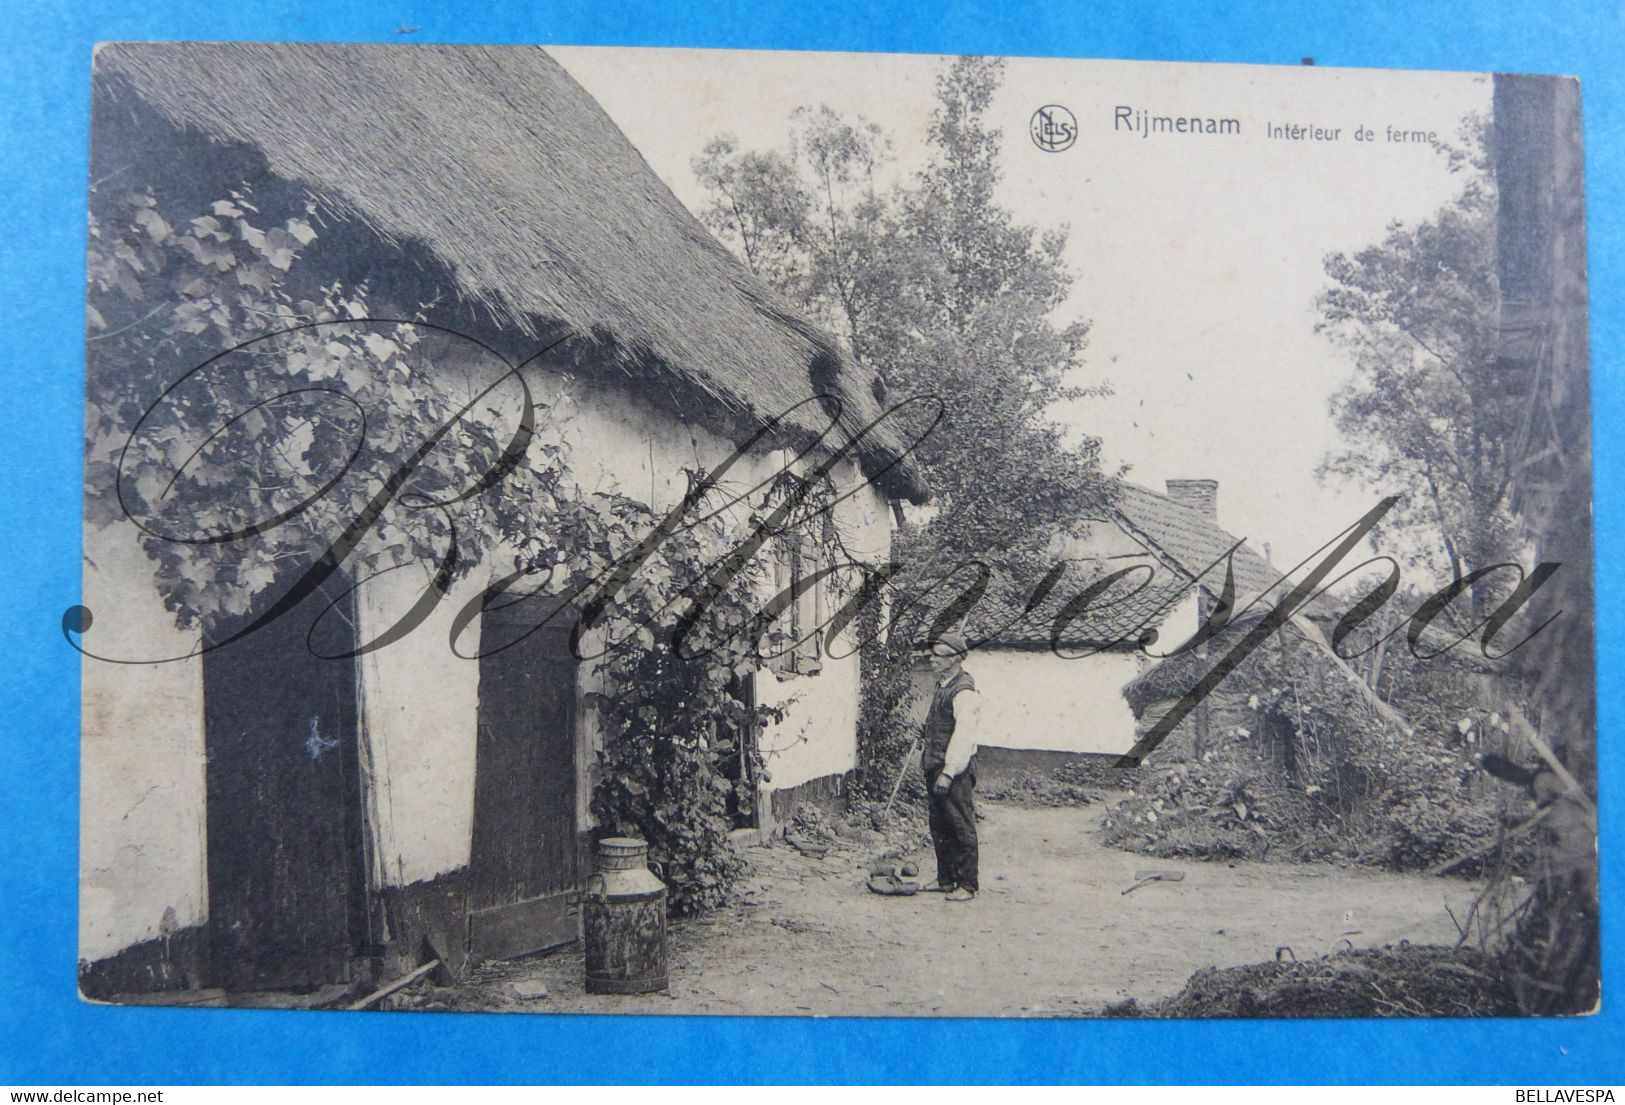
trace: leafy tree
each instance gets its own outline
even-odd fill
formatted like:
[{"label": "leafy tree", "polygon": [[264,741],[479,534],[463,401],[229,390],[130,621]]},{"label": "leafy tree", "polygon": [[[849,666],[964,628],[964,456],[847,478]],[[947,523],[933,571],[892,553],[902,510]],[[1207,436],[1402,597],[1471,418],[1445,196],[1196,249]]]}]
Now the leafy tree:
[{"label": "leafy tree", "polygon": [[741,152],[732,137],[720,137],[711,141],[693,165],[698,179],[715,198],[703,214],[704,221],[737,246],[751,270],[781,290],[799,288],[805,278],[804,267],[811,200],[789,159],[775,153]]},{"label": "leafy tree", "polygon": [[[1046,413],[1053,404],[1086,393],[1073,382],[1082,369],[1088,324],[1053,320],[1071,289],[1064,228],[1038,232],[996,202],[1001,134],[984,119],[1003,72],[998,59],[960,58],[946,64],[937,77],[937,104],[929,129],[930,159],[908,184],[883,193],[875,184],[876,171],[890,159],[890,143],[873,122],[844,119],[827,107],[797,109],[785,151],[743,152],[731,138],[717,138],[693,164],[698,178],[714,197],[701,216],[756,272],[844,337],[856,357],[883,374],[890,402],[917,395],[935,395],[945,404],[944,417],[914,455],[933,490],[933,511],[909,547],[904,573],[922,578],[970,557],[992,561],[1013,575],[1030,575],[1055,529],[1073,522],[1111,494],[1112,482],[1100,469],[1098,439],[1071,442]],[[907,415],[919,432],[931,415],[920,409]]]},{"label": "leafy tree", "polygon": [[[1054,403],[1105,389],[1077,387],[1089,327],[1083,321],[1057,322],[1073,281],[1065,259],[1066,231],[1025,226],[997,202],[1002,134],[985,120],[1003,70],[997,59],[962,58],[946,63],[938,75],[927,162],[906,184],[883,191],[875,180],[892,155],[888,137],[870,121],[844,118],[826,106],[793,112],[787,149],[743,152],[732,138],[717,138],[693,163],[698,178],[713,198],[700,215],[764,279],[846,341],[854,356],[882,375],[886,403],[930,395],[942,401],[941,419],[912,455],[932,490],[933,502],[897,540],[892,555],[900,570],[889,579],[891,632],[882,632],[877,608],[865,609],[858,633],[864,644],[859,749],[870,794],[886,793],[909,744],[909,645],[978,576],[975,570],[954,571],[972,560],[990,565],[990,586],[1024,595],[1046,567],[1042,551],[1057,531],[1087,516],[1113,493],[1114,480],[1101,470],[1098,439],[1071,439],[1047,414]],[[922,437],[936,412],[921,404],[901,408],[903,428],[910,441]]]},{"label": "leafy tree", "polygon": [[[1322,331],[1350,355],[1355,376],[1332,400],[1332,414],[1349,447],[1326,457],[1321,474],[1405,493],[1380,529],[1416,566],[1453,581],[1512,556],[1511,497],[1514,473],[1509,448],[1526,407],[1499,364],[1498,289],[1495,268],[1495,191],[1484,169],[1482,124],[1470,123],[1465,151],[1452,151],[1452,165],[1468,175],[1460,196],[1431,218],[1412,225],[1393,224],[1383,241],[1352,254],[1334,253],[1324,263],[1331,283],[1318,298]],[[1481,610],[1507,582],[1494,575],[1470,586],[1471,605]]]}]

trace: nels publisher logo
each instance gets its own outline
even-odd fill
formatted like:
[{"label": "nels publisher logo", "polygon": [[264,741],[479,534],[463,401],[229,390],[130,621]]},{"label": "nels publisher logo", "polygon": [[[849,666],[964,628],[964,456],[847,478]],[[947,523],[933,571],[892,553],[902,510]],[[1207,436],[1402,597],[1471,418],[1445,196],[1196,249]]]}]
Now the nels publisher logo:
[{"label": "nels publisher logo", "polygon": [[1039,149],[1053,153],[1064,151],[1075,143],[1078,131],[1077,119],[1066,107],[1051,104],[1041,107],[1034,113],[1030,122],[1030,134],[1034,143]]}]

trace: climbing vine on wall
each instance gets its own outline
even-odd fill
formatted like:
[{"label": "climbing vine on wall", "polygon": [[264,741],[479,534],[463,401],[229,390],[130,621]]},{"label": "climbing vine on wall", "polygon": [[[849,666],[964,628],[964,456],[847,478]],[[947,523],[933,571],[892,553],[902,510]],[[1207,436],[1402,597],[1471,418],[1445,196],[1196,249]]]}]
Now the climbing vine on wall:
[{"label": "climbing vine on wall", "polygon": [[830,480],[786,474],[742,496],[700,470],[689,471],[690,492],[674,515],[618,493],[584,492],[576,485],[561,424],[491,349],[431,323],[428,305],[403,318],[375,319],[367,283],[323,282],[318,254],[328,218],[317,201],[264,204],[244,185],[195,211],[144,188],[98,187],[93,193],[89,266],[86,509],[91,524],[135,523],[160,593],[182,627],[244,617],[327,559],[343,562],[356,580],[417,563],[439,567],[442,587],[482,562],[498,581],[487,602],[540,594],[570,598],[583,620],[576,640],[598,688],[589,696],[606,734],[590,808],[604,830],[643,835],[664,864],[676,911],[693,912],[724,902],[741,865],[728,843],[730,788],[745,786],[755,770],[725,774],[721,765],[757,756],[749,733],[784,716],[784,707],[753,706],[744,683],[787,642],[785,604],[773,602],[772,561],[787,545],[823,564],[846,555],[832,514]]},{"label": "climbing vine on wall", "polygon": [[906,629],[886,631],[880,603],[866,605],[859,619],[861,683],[858,729],[858,762],[863,771],[862,784],[866,797],[881,803],[887,799],[920,729],[909,712],[914,693],[911,673],[913,660],[909,647],[910,636]]},{"label": "climbing vine on wall", "polygon": [[[307,568],[354,527],[354,550],[342,549],[357,577],[418,563],[442,563],[456,542],[450,577],[464,573],[492,547],[492,517],[525,518],[553,533],[561,518],[548,505],[565,472],[557,445],[520,442],[517,382],[496,354],[427,323],[422,310],[404,319],[373,319],[367,284],[324,283],[301,263],[323,234],[323,214],[314,200],[274,215],[258,206],[246,183],[198,212],[178,212],[150,190],[94,191],[90,224],[86,456],[87,520],[100,525],[127,516],[157,567],[158,590],[181,624],[245,614],[258,598]],[[505,405],[514,412],[495,420],[486,413]],[[500,471],[506,476],[488,489],[481,483]]]},{"label": "climbing vine on wall", "polygon": [[[585,607],[586,648],[605,685],[588,696],[604,726],[605,742],[591,806],[598,824],[616,832],[644,837],[663,865],[675,913],[693,913],[723,903],[742,866],[730,843],[729,793],[756,775],[762,764],[751,734],[764,724],[784,720],[783,708],[752,705],[742,688],[786,635],[763,611],[770,576],[764,557],[750,556],[731,566],[727,558],[764,523],[764,508],[718,511],[720,493],[704,491],[706,473],[690,472],[691,491],[674,527],[672,514],[659,517],[646,505],[621,496],[604,496],[571,527],[568,550],[539,550],[526,567],[540,570],[549,558],[573,566],[554,591],[578,595]],[[660,524],[675,529],[594,618],[592,608],[602,582]],[[743,756],[750,765],[730,780],[722,766]]]}]

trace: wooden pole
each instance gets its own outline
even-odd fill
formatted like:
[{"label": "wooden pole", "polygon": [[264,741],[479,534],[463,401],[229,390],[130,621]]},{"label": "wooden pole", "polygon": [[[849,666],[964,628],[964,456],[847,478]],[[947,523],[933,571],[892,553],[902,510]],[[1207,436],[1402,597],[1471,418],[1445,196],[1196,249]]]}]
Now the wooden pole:
[{"label": "wooden pole", "polygon": [[434,959],[405,975],[366,997],[347,1006],[347,1010],[356,1011],[366,1009],[390,995],[404,988],[441,965],[440,959]]}]

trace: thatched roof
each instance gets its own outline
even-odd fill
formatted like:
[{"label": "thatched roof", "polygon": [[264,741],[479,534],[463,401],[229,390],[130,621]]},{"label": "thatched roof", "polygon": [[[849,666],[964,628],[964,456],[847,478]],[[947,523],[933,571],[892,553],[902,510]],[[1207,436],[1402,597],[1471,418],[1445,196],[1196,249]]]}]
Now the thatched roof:
[{"label": "thatched roof", "polygon": [[[98,93],[103,101],[133,94],[179,129],[258,149],[276,176],[303,185],[389,242],[420,241],[454,276],[459,293],[506,326],[533,337],[564,326],[610,347],[621,367],[631,372],[670,372],[694,385],[719,417],[736,425],[777,415],[834,384],[843,400],[845,428],[853,432],[881,415],[875,376],[776,298],[686,210],[594,100],[544,50],[528,47],[155,43],[104,45],[94,59]],[[899,441],[890,433],[869,435],[865,467],[875,473],[897,459]],[[882,477],[892,493],[922,501],[925,491],[906,462]],[[809,408],[803,425],[817,424],[817,412]]]},{"label": "thatched roof", "polygon": [[[1178,699],[1191,690],[1266,614],[1250,613],[1239,616],[1210,640],[1204,648],[1161,660],[1120,688],[1136,718],[1142,717],[1146,708],[1157,702]],[[1356,699],[1397,731],[1409,731],[1413,726],[1397,709],[1385,701],[1334,649],[1317,624],[1308,617],[1294,614],[1276,630],[1276,638],[1303,642],[1315,667],[1353,690]],[[1466,650],[1451,650],[1446,661],[1463,673],[1482,673],[1493,670],[1494,664]],[[1429,651],[1443,651],[1455,640],[1452,633],[1431,627],[1420,638]],[[1245,683],[1230,683],[1238,673],[1233,671],[1219,687],[1231,686],[1232,691]],[[1402,640],[1393,647],[1406,647]],[[1269,641],[1263,647],[1273,647]]]},{"label": "thatched roof", "polygon": [[[1122,687],[1121,691],[1136,718],[1142,717],[1146,709],[1154,703],[1178,699],[1190,691],[1265,615],[1250,614],[1239,617],[1214,636],[1202,648],[1181,653],[1159,661],[1141,672]],[[1289,627],[1283,626],[1278,632],[1287,632]]]}]

